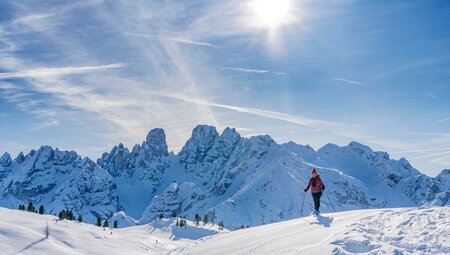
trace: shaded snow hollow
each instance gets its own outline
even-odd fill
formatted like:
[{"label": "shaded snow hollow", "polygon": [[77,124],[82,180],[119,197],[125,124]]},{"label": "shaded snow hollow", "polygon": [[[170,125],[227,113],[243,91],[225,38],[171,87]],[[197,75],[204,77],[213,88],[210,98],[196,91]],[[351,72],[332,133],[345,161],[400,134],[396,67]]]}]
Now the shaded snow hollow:
[{"label": "shaded snow hollow", "polygon": [[[196,227],[190,222],[188,228],[184,229],[174,226],[174,222],[169,220],[157,221],[149,224],[118,229],[105,229],[88,224],[65,221],[57,221],[54,216],[38,214],[0,208],[0,254],[179,254],[285,254],[331,254],[335,255],[354,254],[450,254],[450,206],[445,207],[430,207],[360,210],[321,215],[318,219],[312,216],[230,232],[219,230],[211,225]],[[49,239],[45,238],[44,231],[47,221],[50,229]]]}]

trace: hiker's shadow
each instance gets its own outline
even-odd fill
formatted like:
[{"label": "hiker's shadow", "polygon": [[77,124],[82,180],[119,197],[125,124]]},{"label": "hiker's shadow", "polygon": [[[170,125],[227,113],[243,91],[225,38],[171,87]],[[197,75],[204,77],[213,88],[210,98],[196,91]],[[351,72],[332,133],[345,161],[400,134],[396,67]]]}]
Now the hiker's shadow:
[{"label": "hiker's shadow", "polygon": [[318,222],[314,222],[311,224],[323,225],[325,227],[330,227],[331,224],[333,220],[333,218],[331,217],[319,215],[317,217],[316,215],[317,221]]}]

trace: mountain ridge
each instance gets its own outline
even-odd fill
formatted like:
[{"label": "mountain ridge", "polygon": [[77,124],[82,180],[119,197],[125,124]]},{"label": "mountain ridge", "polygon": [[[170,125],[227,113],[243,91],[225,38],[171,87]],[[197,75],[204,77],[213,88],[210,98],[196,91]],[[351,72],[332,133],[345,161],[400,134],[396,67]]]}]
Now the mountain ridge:
[{"label": "mountain ridge", "polygon": [[[91,221],[98,215],[109,218],[114,217],[125,220],[124,224],[145,224],[161,212],[168,215],[175,213],[193,217],[194,213],[206,214],[228,223],[231,228],[243,225],[253,226],[300,217],[300,199],[309,177],[311,168],[316,167],[326,182],[327,188],[323,202],[323,211],[331,211],[333,201],[337,210],[408,206],[417,206],[425,203],[443,205],[448,203],[450,196],[450,170],[444,170],[436,177],[429,177],[412,167],[406,159],[392,160],[386,152],[373,151],[370,147],[354,141],[345,146],[328,144],[316,151],[308,145],[300,145],[293,142],[278,144],[268,135],[261,135],[248,138],[241,136],[235,129],[226,127],[220,135],[214,126],[198,125],[179,153],[169,153],[164,130],[160,128],[151,129],[143,143],[134,145],[131,151],[121,143],[105,153],[95,162],[86,157],[82,159],[75,151],[60,151],[49,146],[44,146],[25,155],[21,153],[13,160],[8,152],[0,157],[0,206],[16,208],[19,203],[43,203],[51,214],[63,209],[71,209]],[[311,209],[308,195],[306,209]]]}]

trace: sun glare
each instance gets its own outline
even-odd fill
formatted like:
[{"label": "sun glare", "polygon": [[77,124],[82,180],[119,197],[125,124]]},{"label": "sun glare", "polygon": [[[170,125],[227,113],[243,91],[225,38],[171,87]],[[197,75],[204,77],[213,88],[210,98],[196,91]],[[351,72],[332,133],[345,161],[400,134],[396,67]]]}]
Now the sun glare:
[{"label": "sun glare", "polygon": [[289,24],[293,22],[294,18],[291,0],[252,0],[250,3],[250,11],[252,12],[255,24],[259,27],[267,29],[275,29],[281,26]]}]

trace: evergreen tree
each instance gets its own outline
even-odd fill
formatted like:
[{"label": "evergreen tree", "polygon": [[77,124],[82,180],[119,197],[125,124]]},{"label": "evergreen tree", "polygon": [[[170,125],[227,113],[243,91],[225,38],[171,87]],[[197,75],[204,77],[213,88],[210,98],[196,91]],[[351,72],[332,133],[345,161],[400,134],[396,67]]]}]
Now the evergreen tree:
[{"label": "evergreen tree", "polygon": [[223,220],[222,220],[218,223],[219,229],[223,230],[224,226]]},{"label": "evergreen tree", "polygon": [[81,214],[78,216],[78,222],[83,222],[83,220]]},{"label": "evergreen tree", "polygon": [[164,215],[161,213],[159,216],[159,218],[160,220],[164,218]]},{"label": "evergreen tree", "polygon": [[177,216],[175,212],[174,211],[171,215],[171,217],[176,218],[176,216]]},{"label": "evergreen tree", "polygon": [[201,219],[201,218],[198,213],[196,213],[194,219],[197,226],[198,226]]},{"label": "evergreen tree", "polygon": [[33,202],[29,202],[27,209],[27,211],[31,212],[35,212],[35,209],[32,203]]},{"label": "evergreen tree", "polygon": [[103,224],[103,227],[109,227],[109,223],[108,219],[106,219]]},{"label": "evergreen tree", "polygon": [[96,225],[100,227],[101,225],[101,219],[98,215],[97,217],[97,221]]},{"label": "evergreen tree", "polygon": [[176,223],[177,228],[179,226],[179,222],[177,218]]},{"label": "evergreen tree", "polygon": [[67,212],[64,210],[61,211],[62,217],[63,220],[67,218]]},{"label": "evergreen tree", "polygon": [[62,211],[61,213],[60,211],[58,216],[60,220],[64,220],[63,219]]},{"label": "evergreen tree", "polygon": [[113,225],[114,228],[118,228],[118,221],[116,220],[114,220]]},{"label": "evergreen tree", "polygon": [[208,214],[205,214],[203,219],[203,223],[206,225],[208,223],[209,219]]},{"label": "evergreen tree", "polygon": [[39,208],[39,214],[44,214],[44,207],[42,204]]},{"label": "evergreen tree", "polygon": [[71,210],[67,212],[67,216],[68,220],[74,220],[75,219],[73,213],[73,211]]}]

